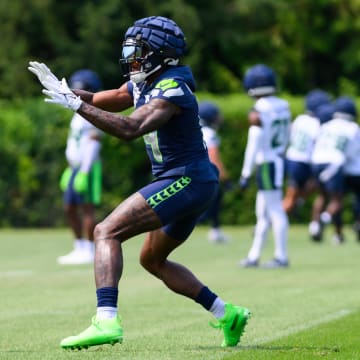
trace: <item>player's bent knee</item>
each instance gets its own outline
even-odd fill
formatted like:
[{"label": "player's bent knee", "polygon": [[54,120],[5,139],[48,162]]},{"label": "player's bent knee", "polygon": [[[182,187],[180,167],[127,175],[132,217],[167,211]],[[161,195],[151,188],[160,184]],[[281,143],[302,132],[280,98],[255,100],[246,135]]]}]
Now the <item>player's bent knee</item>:
[{"label": "player's bent knee", "polygon": [[160,271],[160,263],[158,259],[151,254],[149,253],[142,252],[140,256],[139,261],[142,267],[152,274],[158,277],[159,277]]},{"label": "player's bent knee", "polygon": [[109,239],[110,237],[110,229],[105,222],[101,222],[97,224],[94,229],[94,237],[95,241],[103,239]]}]

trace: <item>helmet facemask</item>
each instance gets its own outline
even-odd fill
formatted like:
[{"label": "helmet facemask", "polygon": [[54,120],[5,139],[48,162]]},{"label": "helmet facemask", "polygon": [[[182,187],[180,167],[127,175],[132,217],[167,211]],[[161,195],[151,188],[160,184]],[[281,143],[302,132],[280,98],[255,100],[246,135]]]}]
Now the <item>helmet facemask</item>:
[{"label": "helmet facemask", "polygon": [[177,65],[178,59],[164,57],[164,52],[160,50],[160,54],[151,49],[151,48],[147,43],[136,38],[127,38],[123,43],[122,54],[122,58],[119,60],[123,71],[124,77],[129,77],[131,81],[138,83],[143,81],[166,65]]}]

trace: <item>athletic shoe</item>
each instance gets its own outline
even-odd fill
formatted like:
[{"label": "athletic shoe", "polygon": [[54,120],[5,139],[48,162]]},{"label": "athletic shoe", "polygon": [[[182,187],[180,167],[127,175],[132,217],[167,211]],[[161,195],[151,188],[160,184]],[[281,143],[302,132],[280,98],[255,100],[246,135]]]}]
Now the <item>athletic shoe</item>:
[{"label": "athletic shoe", "polygon": [[324,227],[322,222],[315,221],[311,221],[311,222],[309,225],[309,233],[313,241],[319,242],[322,241],[323,231],[323,229]]},{"label": "athletic shoe", "polygon": [[341,234],[334,234],[332,238],[332,241],[334,245],[340,245],[344,243],[345,239],[343,235]]},{"label": "athletic shoe", "polygon": [[94,260],[94,256],[93,252],[88,249],[83,248],[85,249],[75,249],[68,254],[63,256],[58,257],[57,262],[61,265],[77,265],[88,264],[92,264]]},{"label": "athletic shoe", "polygon": [[210,243],[220,243],[224,244],[229,242],[229,237],[223,233],[220,229],[216,228],[211,228],[208,234],[208,239]]},{"label": "athletic shoe", "polygon": [[258,260],[250,260],[249,258],[245,258],[240,261],[240,266],[246,268],[251,268],[258,267],[259,263],[258,264]]},{"label": "athletic shoe", "polygon": [[98,345],[109,344],[113,345],[116,343],[122,343],[123,337],[123,331],[121,325],[121,320],[119,316],[113,319],[99,320],[98,321],[95,315],[92,319],[92,325],[85,330],[81,333],[75,336],[71,336],[66,338],[61,341],[60,345],[63,349],[80,350],[84,348],[86,349],[89,347]]},{"label": "athletic shoe", "polygon": [[223,317],[219,319],[217,324],[211,323],[209,324],[215,328],[219,328],[223,331],[224,339],[221,345],[223,347],[232,347],[238,344],[243,333],[248,320],[251,315],[250,311],[244,307],[235,306],[229,303],[225,303],[225,313]]},{"label": "athletic shoe", "polygon": [[286,268],[290,265],[289,264],[287,260],[280,260],[275,258],[267,262],[262,265],[262,268],[270,269],[279,268]]}]

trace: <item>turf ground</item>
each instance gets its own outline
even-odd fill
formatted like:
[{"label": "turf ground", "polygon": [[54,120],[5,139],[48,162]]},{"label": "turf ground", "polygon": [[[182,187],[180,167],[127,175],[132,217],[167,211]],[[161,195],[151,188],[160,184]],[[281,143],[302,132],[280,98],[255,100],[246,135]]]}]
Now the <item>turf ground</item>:
[{"label": "turf ground", "polygon": [[[60,349],[59,342],[62,338],[82,331],[89,325],[96,305],[92,265],[63,267],[56,264],[56,257],[67,252],[72,247],[69,230],[0,230],[0,359],[102,359],[161,360],[224,359],[228,360],[249,359],[360,359],[360,247],[350,229],[346,229],[347,241],[343,246],[334,246],[328,238],[321,244],[313,244],[308,240],[306,228],[302,226],[291,226],[289,247],[291,266],[285,270],[243,269],[238,266],[238,261],[245,256],[251,242],[251,227],[225,227],[232,240],[228,245],[209,244],[206,237],[207,227],[198,227],[185,245],[176,251],[172,258],[186,265],[224,299],[249,308],[253,314],[239,346],[225,350],[219,346],[222,340],[220,332],[208,326],[210,315],[192,301],[169,292],[163,284],[146,273],[138,263],[138,254],[143,237],[138,237],[124,244],[125,269],[119,291],[119,309],[123,319],[124,341],[122,345],[95,347],[88,350],[70,352]],[[264,251],[264,260],[271,258],[273,246],[271,237]],[[325,234],[330,237],[330,230]]]}]

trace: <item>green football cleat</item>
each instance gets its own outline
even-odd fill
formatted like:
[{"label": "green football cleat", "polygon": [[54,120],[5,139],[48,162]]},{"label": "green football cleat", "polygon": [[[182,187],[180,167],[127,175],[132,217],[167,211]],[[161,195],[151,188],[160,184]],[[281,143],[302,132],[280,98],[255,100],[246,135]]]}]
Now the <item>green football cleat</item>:
[{"label": "green football cleat", "polygon": [[229,303],[225,303],[225,313],[223,317],[219,319],[217,324],[210,323],[214,328],[218,328],[222,329],[224,335],[224,339],[221,345],[223,347],[230,347],[235,346],[238,344],[243,333],[248,320],[251,315],[250,311],[244,307],[235,306]]},{"label": "green football cleat", "polygon": [[66,338],[61,341],[60,346],[64,349],[78,350],[85,349],[89,347],[98,345],[109,344],[113,345],[116,343],[122,343],[123,337],[123,331],[121,325],[121,320],[119,316],[113,319],[105,320],[97,320],[95,315],[92,319],[92,325],[86,329],[86,330],[75,336],[71,336]]}]

